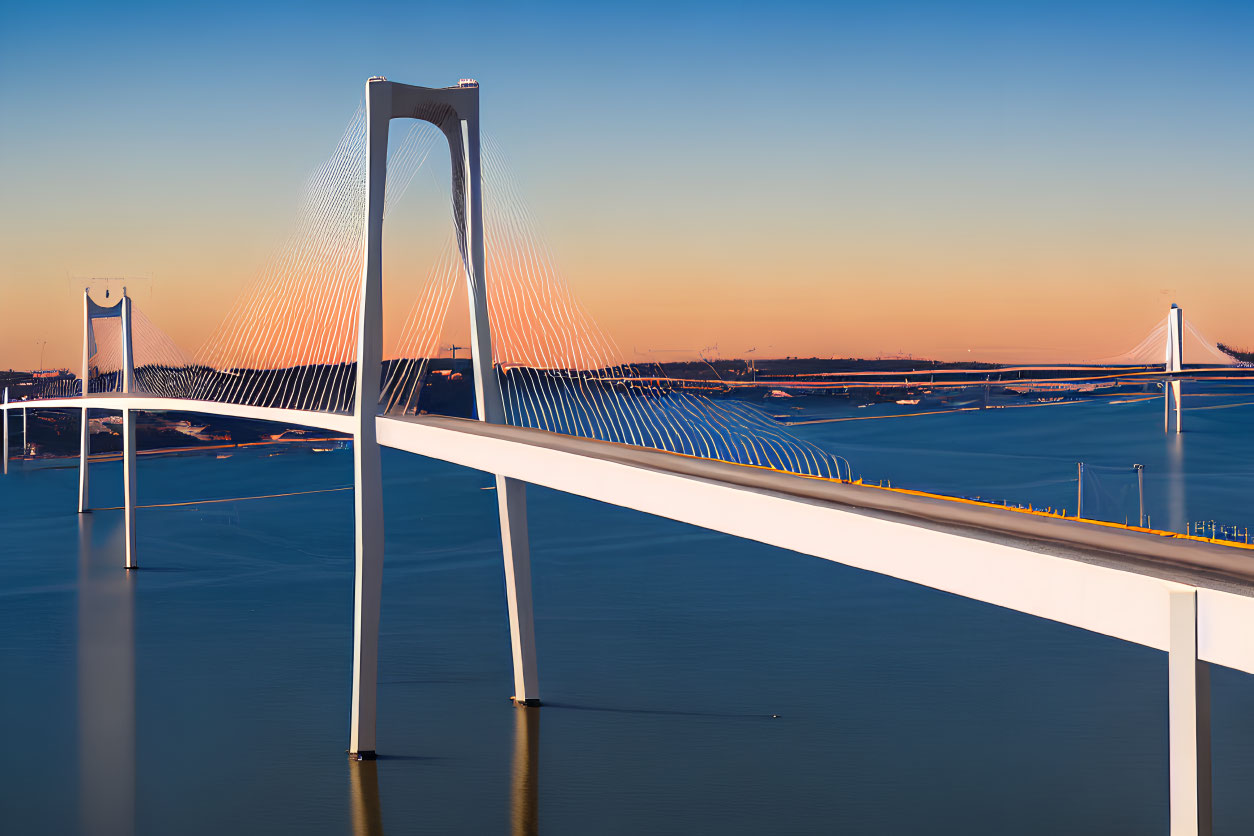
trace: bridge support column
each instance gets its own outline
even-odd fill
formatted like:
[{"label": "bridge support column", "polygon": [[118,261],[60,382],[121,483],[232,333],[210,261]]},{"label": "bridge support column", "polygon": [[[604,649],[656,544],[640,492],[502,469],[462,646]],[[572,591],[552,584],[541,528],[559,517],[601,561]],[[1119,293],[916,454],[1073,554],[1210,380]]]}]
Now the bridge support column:
[{"label": "bridge support column", "polygon": [[80,432],[79,495],[78,509],[80,514],[89,512],[89,464],[90,448],[89,411],[86,405],[89,392],[91,344],[91,322],[90,318],[91,304],[89,289],[84,289],[84,321],[82,355],[81,395],[83,399],[82,418]]},{"label": "bridge support column", "polygon": [[380,452],[372,431],[369,438],[354,436],[356,541],[353,680],[349,756],[359,760],[373,760],[376,753],[376,728],[378,651],[384,548]]},{"label": "bridge support column", "polygon": [[360,297],[356,377],[354,451],[356,552],[354,614],[354,657],[349,756],[366,761],[375,758],[378,652],[384,549],[384,527],[380,449],[377,441],[376,418],[378,413],[382,359],[382,237],[388,133],[392,109],[390,84],[383,80],[371,79],[366,85],[367,117],[367,216],[363,242],[365,253]]},{"label": "bridge support column", "polygon": [[[488,423],[507,424],[502,393],[493,358],[490,315],[488,302],[482,195],[481,146],[476,89],[476,107],[459,120],[459,143],[465,180],[460,198],[464,201],[464,239],[473,367],[478,418]],[[520,705],[535,706],[540,704],[532,602],[529,541],[526,513],[525,483],[498,475],[496,480],[514,675],[514,702]]]},{"label": "bridge support column", "polygon": [[7,475],[9,468],[9,448],[10,444],[9,427],[9,411],[7,406],[9,402],[9,396],[8,387],[5,387],[3,394],[3,407],[0,407],[0,413],[3,417],[3,428],[1,433],[3,448],[2,456],[3,462],[3,474]]},{"label": "bridge support column", "polygon": [[530,563],[529,538],[526,514],[526,486],[524,482],[497,475],[496,480],[504,561],[505,581],[510,629],[514,680],[514,703],[526,706],[539,705],[538,670],[536,656]]},{"label": "bridge support column", "polygon": [[1170,836],[1211,836],[1211,754],[1209,664],[1199,659],[1197,653],[1197,591],[1192,588],[1179,588],[1169,592],[1170,622],[1169,651]]},{"label": "bridge support column", "polygon": [[137,568],[136,539],[136,500],[137,496],[136,475],[136,436],[135,411],[131,409],[123,409],[123,464],[125,539],[125,565],[128,570]]},{"label": "bridge support column", "polygon": [[[136,541],[136,453],[136,412],[125,407],[122,412],[124,440],[124,487],[126,566],[127,570],[137,568]],[[134,394],[134,368],[132,300],[126,295],[126,289],[122,288],[123,297],[120,301],[121,337],[123,356],[122,374],[123,394]]]},{"label": "bridge support column", "polygon": [[1178,380],[1173,380],[1170,385],[1175,409],[1175,430],[1177,434],[1182,433],[1182,381]]},{"label": "bridge support column", "polygon": [[1175,432],[1178,434],[1182,432],[1182,380],[1171,380],[1164,383],[1164,432],[1171,432],[1171,418],[1173,402],[1174,400],[1175,424]]},{"label": "bridge support column", "polygon": [[80,514],[90,512],[89,497],[89,466],[90,446],[89,411],[85,405],[81,410],[79,473],[79,491],[78,510]]}]

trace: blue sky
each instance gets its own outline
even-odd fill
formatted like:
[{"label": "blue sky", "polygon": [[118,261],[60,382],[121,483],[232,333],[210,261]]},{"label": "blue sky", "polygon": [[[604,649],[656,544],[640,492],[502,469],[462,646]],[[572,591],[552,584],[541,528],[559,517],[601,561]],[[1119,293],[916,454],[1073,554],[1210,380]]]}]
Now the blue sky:
[{"label": "blue sky", "polygon": [[[304,176],[329,152],[372,75],[440,87],[468,74],[481,80],[486,129],[505,145],[575,288],[623,342],[680,339],[688,328],[693,344],[752,342],[753,329],[797,342],[787,353],[943,352],[969,343],[1002,346],[1016,333],[1025,344],[1049,343],[1050,320],[1068,307],[1129,306],[1115,313],[1110,349],[1144,335],[1168,288],[1231,340],[1254,342],[1236,312],[1249,310],[1254,181],[1248,150],[1254,140],[1254,3],[813,3],[221,4],[7,4],[0,15],[0,246],[0,290],[23,303],[39,300],[24,283],[106,270],[138,270],[191,286],[210,281],[183,261],[210,264],[227,291],[244,282],[287,227]],[[828,324],[841,304],[870,310],[866,326],[834,332]],[[644,312],[622,312],[623,289],[664,303]],[[788,303],[766,312],[757,296],[765,287]],[[1007,334],[993,323],[1026,316]],[[743,301],[711,304],[721,293]]]}]

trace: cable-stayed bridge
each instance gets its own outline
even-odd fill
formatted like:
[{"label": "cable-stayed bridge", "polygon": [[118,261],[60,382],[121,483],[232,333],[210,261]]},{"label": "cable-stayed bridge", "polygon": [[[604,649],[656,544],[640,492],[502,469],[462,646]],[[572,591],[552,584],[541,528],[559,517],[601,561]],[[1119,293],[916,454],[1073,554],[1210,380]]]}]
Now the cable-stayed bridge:
[{"label": "cable-stayed bridge", "polygon": [[[1210,792],[1208,663],[1254,672],[1254,566],[1246,549],[1127,526],[1112,526],[931,495],[852,484],[833,454],[800,440],[745,405],[705,398],[668,384],[666,376],[628,364],[560,279],[499,156],[480,140],[478,85],[433,89],[374,79],[367,83],[365,107],[354,118],[330,161],[316,172],[293,235],[197,354],[187,355],[124,295],[108,306],[84,294],[82,375],[34,400],[4,405],[5,465],[8,470],[9,418],[22,409],[69,409],[81,412],[79,511],[90,511],[89,409],[122,413],[126,568],[138,568],[136,418],[138,412],[188,412],[275,421],[330,430],[353,438],[355,527],[354,646],[349,752],[362,759],[374,756],[378,637],[384,558],[380,448],[385,446],[493,473],[496,481],[516,703],[529,711],[540,702],[527,529],[526,484],[543,486],[840,562],[1156,648],[1169,654],[1172,834],[1209,833]],[[388,353],[384,353],[384,219],[426,160],[443,158],[442,140],[450,155],[453,232]],[[462,285],[467,299],[476,420],[424,414],[422,403],[443,320]],[[1182,371],[1183,316],[1171,313],[1159,349],[1169,375]],[[392,120],[412,120],[410,128],[389,156]]]}]

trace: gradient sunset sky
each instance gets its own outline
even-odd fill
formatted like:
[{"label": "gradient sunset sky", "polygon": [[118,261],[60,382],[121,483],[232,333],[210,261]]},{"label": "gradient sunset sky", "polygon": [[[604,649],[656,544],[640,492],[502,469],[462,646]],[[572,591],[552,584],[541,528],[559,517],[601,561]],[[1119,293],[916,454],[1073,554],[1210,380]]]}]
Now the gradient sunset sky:
[{"label": "gradient sunset sky", "polygon": [[[259,4],[215,3],[5,3],[0,18],[0,367],[33,368],[47,339],[45,366],[76,364],[80,352],[82,276],[138,276],[136,303],[190,353],[199,346],[289,231],[306,176],[331,153],[372,74],[432,87],[475,76],[482,85],[484,127],[501,145],[575,294],[632,359],[674,359],[716,344],[722,356],[840,356],[903,353],[947,359],[1083,362],[1117,354],[1139,342],[1177,301],[1195,325],[1213,339],[1254,347],[1254,3],[544,3]],[[387,240],[426,242],[431,232],[394,226]],[[411,302],[397,290],[387,303],[403,314]]]}]

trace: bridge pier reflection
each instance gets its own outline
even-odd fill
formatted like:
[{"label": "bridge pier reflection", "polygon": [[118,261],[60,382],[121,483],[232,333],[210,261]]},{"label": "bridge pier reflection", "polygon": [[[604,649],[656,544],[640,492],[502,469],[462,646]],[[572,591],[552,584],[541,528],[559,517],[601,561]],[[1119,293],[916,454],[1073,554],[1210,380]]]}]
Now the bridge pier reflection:
[{"label": "bridge pier reflection", "polygon": [[511,778],[511,836],[536,836],[538,832],[538,802],[540,711],[537,707],[519,706],[515,714],[515,728]]},{"label": "bridge pier reflection", "polygon": [[378,760],[349,760],[350,807],[353,836],[380,836],[384,833],[378,783]]},{"label": "bridge pier reflection", "polygon": [[[538,836],[538,807],[540,712],[538,707],[519,704],[515,712],[510,782],[510,836]],[[349,760],[349,774],[350,816],[353,836],[383,836],[384,830],[378,776],[380,760]]]},{"label": "bridge pier reflection", "polygon": [[134,618],[134,573],[116,571],[114,537],[98,555],[93,544],[93,515],[79,515],[78,616],[78,734],[81,832],[93,836],[109,836],[135,833],[136,783],[136,741]]},{"label": "bridge pier reflection", "polygon": [[1168,436],[1166,457],[1167,471],[1167,523],[1166,530],[1174,532],[1187,533],[1188,521],[1186,495],[1186,483],[1183,435]]}]

